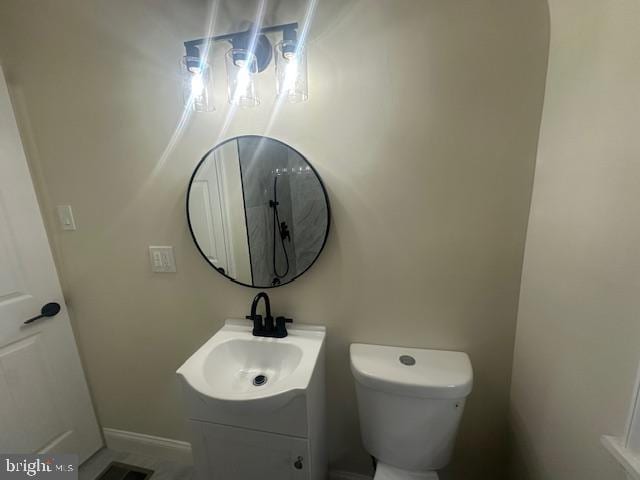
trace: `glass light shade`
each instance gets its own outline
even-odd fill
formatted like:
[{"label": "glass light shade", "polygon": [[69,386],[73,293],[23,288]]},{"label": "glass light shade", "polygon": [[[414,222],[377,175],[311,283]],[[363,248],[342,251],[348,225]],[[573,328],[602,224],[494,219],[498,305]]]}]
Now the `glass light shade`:
[{"label": "glass light shade", "polygon": [[199,57],[184,56],[180,61],[181,70],[183,99],[185,107],[198,112],[210,112],[215,110],[212,99],[212,91],[211,70],[209,64]]},{"label": "glass light shade", "polygon": [[308,99],[308,88],[306,50],[303,45],[293,42],[285,40],[277,44],[275,48],[275,59],[277,83],[277,95],[292,103],[302,102]]},{"label": "glass light shade", "polygon": [[246,50],[240,49],[230,49],[226,55],[225,60],[227,72],[229,103],[243,107],[251,107],[256,106],[260,103],[257,95],[253,77],[258,72],[256,55]]}]

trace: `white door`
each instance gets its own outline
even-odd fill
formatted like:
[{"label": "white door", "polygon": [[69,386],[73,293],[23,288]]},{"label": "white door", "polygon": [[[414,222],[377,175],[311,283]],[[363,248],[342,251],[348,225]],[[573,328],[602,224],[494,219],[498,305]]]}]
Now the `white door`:
[{"label": "white door", "polygon": [[227,275],[234,276],[234,272],[230,268],[227,241],[224,222],[225,200],[221,186],[221,178],[219,172],[219,161],[208,161],[201,166],[197,176],[191,186],[189,201],[189,211],[192,227],[195,235],[199,240],[200,247],[211,263],[218,269],[222,268]]},{"label": "white door", "polygon": [[192,183],[189,203],[192,228],[202,250],[212,264],[218,269],[222,268],[225,273],[229,274],[225,243],[222,228],[222,218],[218,193],[218,184],[210,182],[211,178],[202,180],[196,180]]},{"label": "white door", "polygon": [[[82,462],[102,446],[102,442],[58,279],[15,120],[3,74],[0,68],[0,453],[77,453]],[[48,302],[57,302],[63,309],[54,317],[41,319],[25,325],[26,320],[40,313],[41,307]]]}]

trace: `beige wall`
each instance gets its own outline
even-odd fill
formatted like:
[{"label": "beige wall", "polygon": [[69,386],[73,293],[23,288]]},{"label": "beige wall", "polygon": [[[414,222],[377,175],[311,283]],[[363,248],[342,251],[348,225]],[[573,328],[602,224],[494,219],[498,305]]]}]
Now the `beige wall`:
[{"label": "beige wall", "polygon": [[523,275],[512,385],[512,416],[519,459],[514,477],[541,480],[624,480],[624,476],[598,442],[601,434],[622,435],[640,354],[640,275],[640,56],[640,3],[636,0],[551,0],[551,39],[549,69]]},{"label": "beige wall", "polygon": [[[360,446],[355,401],[348,361],[348,343],[362,342],[462,350],[470,353],[475,369],[475,389],[464,418],[455,471],[474,470],[466,479],[501,478],[504,462],[512,351],[523,246],[542,101],[548,39],[548,11],[544,0],[326,0],[318,1],[309,46],[310,101],[274,109],[272,72],[259,81],[264,100],[258,109],[237,111],[226,128],[225,80],[218,75],[217,113],[190,117],[182,133],[171,142],[181,111],[177,65],[184,41],[204,34],[208,3],[202,0],[3,0],[0,5],[0,48],[65,289],[99,417],[103,426],[176,438],[186,438],[174,370],[229,317],[245,316],[255,291],[232,284],[204,263],[191,242],[183,210],[188,179],[199,158],[219,140],[237,134],[269,134],[302,151],[319,171],[328,188],[334,214],[331,234],[322,257],[302,279],[271,293],[276,310],[300,321],[328,325],[328,376],[331,461],[335,467],[366,471],[370,463]],[[178,274],[150,274],[146,249],[149,244],[175,245]],[[72,204],[78,225],[77,232],[61,232],[52,214],[55,204]],[[218,32],[229,31],[228,14],[238,19],[244,2],[236,1],[220,6],[215,24]],[[274,4],[279,13],[268,12],[267,23],[300,19],[299,9]]]}]

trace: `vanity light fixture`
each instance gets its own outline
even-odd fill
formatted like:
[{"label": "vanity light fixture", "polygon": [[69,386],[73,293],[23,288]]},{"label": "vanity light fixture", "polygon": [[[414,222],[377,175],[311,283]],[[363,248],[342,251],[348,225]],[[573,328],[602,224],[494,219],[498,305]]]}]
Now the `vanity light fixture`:
[{"label": "vanity light fixture", "polygon": [[[228,99],[230,104],[245,107],[255,106],[260,103],[255,83],[255,76],[266,69],[275,55],[275,65],[278,97],[292,103],[300,102],[308,99],[306,52],[303,44],[298,39],[298,23],[291,23],[261,28],[252,27],[245,31],[192,40],[184,43],[186,54],[182,61],[183,88],[185,104],[196,111],[213,111],[212,99],[211,68],[199,49],[204,46],[220,41],[228,41],[232,48],[226,52],[225,59],[228,87]],[[267,34],[282,31],[282,40],[273,48]]]}]

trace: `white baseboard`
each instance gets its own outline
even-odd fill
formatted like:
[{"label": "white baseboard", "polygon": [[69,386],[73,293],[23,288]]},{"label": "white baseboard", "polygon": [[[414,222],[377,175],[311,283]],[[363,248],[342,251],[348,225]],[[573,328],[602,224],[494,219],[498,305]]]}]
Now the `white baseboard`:
[{"label": "white baseboard", "polygon": [[[115,451],[131,453],[169,460],[188,465],[193,464],[193,460],[191,448],[191,444],[187,442],[139,433],[120,430],[109,428],[103,428],[103,432],[107,447]],[[330,471],[329,476],[329,480],[373,480],[369,476],[343,471]]]},{"label": "white baseboard", "polygon": [[193,463],[191,448],[191,444],[187,442],[155,436],[131,432],[108,428],[103,428],[104,435],[107,447],[116,451],[126,452],[149,456],[169,460],[188,465]]},{"label": "white baseboard", "polygon": [[626,447],[623,440],[617,437],[609,436],[602,436],[601,441],[604,446],[613,456],[619,463],[626,472],[628,480],[640,480],[640,456]]}]

